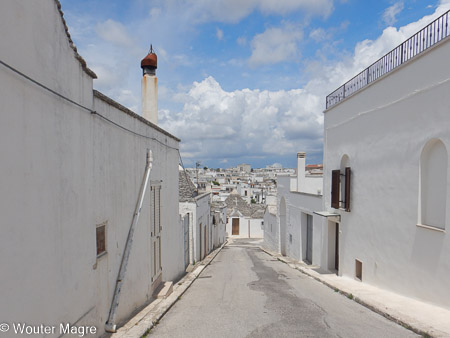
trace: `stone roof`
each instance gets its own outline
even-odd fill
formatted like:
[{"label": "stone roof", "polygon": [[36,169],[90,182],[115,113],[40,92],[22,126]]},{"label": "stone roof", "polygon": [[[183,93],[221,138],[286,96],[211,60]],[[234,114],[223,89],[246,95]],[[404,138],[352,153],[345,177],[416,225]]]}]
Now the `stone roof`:
[{"label": "stone roof", "polygon": [[227,207],[226,203],[224,202],[219,201],[215,201],[211,203],[211,209],[215,211],[219,211],[225,207]]},{"label": "stone roof", "polygon": [[248,204],[234,189],[233,192],[229,195],[225,201],[227,208],[227,215],[229,216],[238,215],[239,213],[245,217],[256,218],[263,218],[264,213],[264,209],[261,205],[253,204]]},{"label": "stone roof", "polygon": [[264,218],[264,209],[265,208],[257,206],[259,207],[257,209],[255,208],[253,213],[251,217],[254,218],[259,218],[257,219],[261,218],[260,219]]},{"label": "stone roof", "polygon": [[184,170],[180,170],[179,173],[179,202],[188,202],[193,201],[197,194],[196,188],[186,172]]},{"label": "stone roof", "polygon": [[247,217],[251,217],[252,213],[252,209],[250,205],[242,199],[242,197],[234,191],[226,198],[225,202],[227,206],[227,215],[230,215],[235,214],[236,210],[240,212],[243,216]]}]

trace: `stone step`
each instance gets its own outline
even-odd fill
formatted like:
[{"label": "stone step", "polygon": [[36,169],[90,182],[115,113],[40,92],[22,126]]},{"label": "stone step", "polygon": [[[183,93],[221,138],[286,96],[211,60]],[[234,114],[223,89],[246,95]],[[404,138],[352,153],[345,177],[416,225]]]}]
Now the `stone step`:
[{"label": "stone step", "polygon": [[164,284],[159,292],[158,291],[157,298],[160,299],[166,299],[173,291],[173,282],[171,281],[166,281],[168,282],[164,282]]}]

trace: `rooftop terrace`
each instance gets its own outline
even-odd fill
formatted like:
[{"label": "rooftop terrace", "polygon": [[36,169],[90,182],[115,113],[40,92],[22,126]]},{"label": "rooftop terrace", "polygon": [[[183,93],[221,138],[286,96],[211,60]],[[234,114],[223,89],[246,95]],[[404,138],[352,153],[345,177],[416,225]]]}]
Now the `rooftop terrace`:
[{"label": "rooftop terrace", "polygon": [[353,94],[404,63],[412,59],[437,43],[447,38],[450,34],[450,29],[448,26],[450,10],[435,20],[385,55],[337,89],[326,97],[326,110]]}]

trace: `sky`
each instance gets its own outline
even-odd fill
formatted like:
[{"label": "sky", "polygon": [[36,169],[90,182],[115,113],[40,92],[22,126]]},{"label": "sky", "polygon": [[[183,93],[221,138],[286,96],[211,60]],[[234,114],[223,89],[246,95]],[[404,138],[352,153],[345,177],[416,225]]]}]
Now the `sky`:
[{"label": "sky", "polygon": [[286,167],[296,167],[296,152],[305,151],[307,163],[322,163],[323,149],[323,114],[326,96],[337,88],[450,8],[450,0],[251,0],[60,0],[69,31],[80,53],[98,77],[94,82],[94,88],[141,115],[141,76],[140,61],[147,55],[151,43],[158,57],[158,125],[181,139],[180,149],[185,167],[193,167],[197,161],[210,168],[227,168],[248,162],[255,169],[278,163]]}]

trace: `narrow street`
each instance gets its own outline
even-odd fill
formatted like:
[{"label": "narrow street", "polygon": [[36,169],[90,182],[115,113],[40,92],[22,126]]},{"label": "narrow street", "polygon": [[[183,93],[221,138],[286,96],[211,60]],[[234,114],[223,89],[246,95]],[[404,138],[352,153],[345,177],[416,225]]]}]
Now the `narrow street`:
[{"label": "narrow street", "polygon": [[150,332],[149,337],[337,337],[418,337],[414,333],[384,318],[296,270],[291,268],[262,251],[256,245],[259,241],[243,240],[236,240],[224,248],[174,306]]}]

